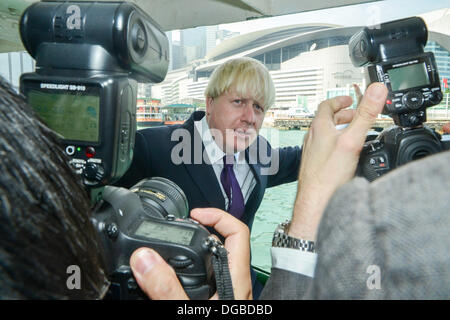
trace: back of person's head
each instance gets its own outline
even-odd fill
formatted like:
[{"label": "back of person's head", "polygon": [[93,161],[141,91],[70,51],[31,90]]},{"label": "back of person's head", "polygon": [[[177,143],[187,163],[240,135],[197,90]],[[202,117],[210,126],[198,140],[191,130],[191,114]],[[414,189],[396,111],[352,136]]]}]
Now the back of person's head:
[{"label": "back of person's head", "polygon": [[[107,287],[107,281],[103,269],[99,245],[90,217],[90,205],[86,192],[82,186],[79,178],[72,172],[67,159],[60,146],[56,134],[41,123],[21,95],[16,94],[9,84],[0,78],[0,299],[92,299],[99,298]],[[71,278],[79,275],[79,279]]]},{"label": "back of person's head", "polygon": [[272,79],[268,70],[262,63],[255,59],[247,57],[230,59],[215,69],[210,78],[205,93],[205,97],[216,98],[225,92],[231,89],[235,90],[237,94],[244,96],[249,94],[263,106],[266,112],[274,103],[275,99],[275,88]]}]

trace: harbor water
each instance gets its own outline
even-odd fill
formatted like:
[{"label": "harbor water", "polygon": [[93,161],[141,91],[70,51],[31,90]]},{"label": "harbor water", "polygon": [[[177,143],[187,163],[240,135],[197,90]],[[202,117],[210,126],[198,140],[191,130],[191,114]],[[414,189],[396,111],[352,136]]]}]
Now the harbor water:
[{"label": "harbor water", "polygon": [[[297,189],[297,182],[290,183],[267,189],[262,202],[256,214],[251,234],[251,241],[252,265],[256,266],[265,270],[270,271],[271,263],[270,249],[274,230],[279,223],[291,218],[293,206]],[[274,128],[262,128],[260,132],[262,136],[266,137],[273,147],[285,147],[289,146],[302,145],[306,131],[296,130],[281,130]]]}]

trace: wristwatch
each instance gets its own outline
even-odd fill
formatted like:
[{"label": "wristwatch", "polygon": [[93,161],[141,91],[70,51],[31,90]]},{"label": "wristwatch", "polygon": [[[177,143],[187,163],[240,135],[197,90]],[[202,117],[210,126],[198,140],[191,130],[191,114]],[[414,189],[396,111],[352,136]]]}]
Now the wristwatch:
[{"label": "wristwatch", "polygon": [[278,225],[274,233],[272,244],[273,247],[288,248],[296,249],[307,252],[316,253],[314,241],[311,241],[292,237],[287,234],[288,229],[290,224],[289,220]]}]

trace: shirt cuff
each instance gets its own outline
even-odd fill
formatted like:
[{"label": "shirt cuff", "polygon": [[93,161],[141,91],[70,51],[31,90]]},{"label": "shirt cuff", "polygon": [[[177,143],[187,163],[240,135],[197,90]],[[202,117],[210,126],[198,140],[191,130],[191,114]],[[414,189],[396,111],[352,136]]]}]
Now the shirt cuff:
[{"label": "shirt cuff", "polygon": [[275,247],[271,247],[272,264],[272,268],[276,268],[284,270],[302,274],[309,277],[314,277],[314,272],[317,258],[317,254],[296,249],[288,248]]}]

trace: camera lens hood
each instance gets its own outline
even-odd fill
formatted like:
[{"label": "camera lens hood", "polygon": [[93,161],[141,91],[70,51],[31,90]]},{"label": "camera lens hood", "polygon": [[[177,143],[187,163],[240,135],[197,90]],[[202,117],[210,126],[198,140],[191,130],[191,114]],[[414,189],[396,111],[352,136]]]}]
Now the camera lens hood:
[{"label": "camera lens hood", "polygon": [[137,184],[130,188],[131,191],[137,194],[140,198],[146,212],[152,216],[163,218],[169,215],[184,219],[188,217],[189,209],[187,198],[181,188],[173,182],[165,178],[159,177],[155,177],[148,179],[144,179],[137,183]]}]

